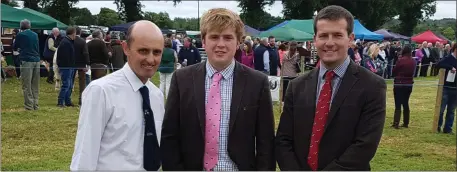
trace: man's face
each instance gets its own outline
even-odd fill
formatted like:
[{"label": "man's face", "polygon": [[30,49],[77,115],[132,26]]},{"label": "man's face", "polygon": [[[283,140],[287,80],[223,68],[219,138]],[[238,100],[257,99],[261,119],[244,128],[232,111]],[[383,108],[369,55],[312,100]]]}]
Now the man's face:
[{"label": "man's face", "polygon": [[128,58],[128,63],[131,68],[141,81],[145,82],[153,76],[157,70],[160,64],[162,55],[162,51],[164,47],[164,40],[161,35],[147,34],[142,34],[137,36],[136,35],[132,35],[133,40],[130,44],[130,46],[125,42],[122,43],[124,52]]},{"label": "man's face", "polygon": [[275,46],[275,41],[276,43],[275,38],[270,38],[269,41],[270,46],[273,46],[271,47]]},{"label": "man's face", "polygon": [[60,32],[59,30],[55,30],[54,29],[53,34],[55,37],[59,36]]},{"label": "man's face", "polygon": [[221,32],[213,31],[209,31],[206,35],[203,40],[202,40],[207,54],[208,60],[211,64],[219,66],[228,66],[232,61],[234,57],[238,44],[237,36],[236,36],[234,28],[227,28]]},{"label": "man's face", "polygon": [[347,57],[347,51],[349,47],[350,42],[354,39],[354,34],[352,33],[348,36],[347,29],[347,23],[345,19],[340,19],[335,21],[325,20],[318,20],[316,24],[316,33],[314,37],[315,45],[319,58],[326,64],[333,64],[341,62]]},{"label": "man's face", "polygon": [[297,45],[295,44],[291,44],[289,48],[291,51],[295,51],[297,47]]},{"label": "man's face", "polygon": [[189,40],[190,39],[184,39],[184,46],[186,47],[190,47],[191,43]]}]

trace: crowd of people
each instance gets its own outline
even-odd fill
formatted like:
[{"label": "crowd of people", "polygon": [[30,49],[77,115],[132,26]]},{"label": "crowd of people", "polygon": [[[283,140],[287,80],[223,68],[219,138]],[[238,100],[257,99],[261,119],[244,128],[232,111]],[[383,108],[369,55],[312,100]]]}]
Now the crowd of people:
[{"label": "crowd of people", "polygon": [[[202,62],[202,58],[197,47],[191,38],[185,37],[183,43],[172,34],[164,36],[156,25],[149,21],[138,21],[128,29],[125,42],[97,30],[85,39],[80,37],[81,29],[77,27],[67,27],[65,37],[59,38],[58,28],[46,39],[43,55],[51,70],[48,82],[59,81],[61,86],[57,102],[58,107],[75,106],[71,99],[75,77],[79,78],[80,95],[79,105],[81,105],[74,152],[70,170],[157,170],[161,167],[163,171],[203,170],[214,171],[255,170],[275,171],[277,162],[281,170],[370,170],[370,161],[374,157],[383,132],[386,113],[386,88],[385,78],[394,78],[395,113],[393,127],[398,129],[403,106],[403,127],[408,127],[410,110],[408,104],[414,81],[414,76],[427,76],[428,66],[432,66],[431,75],[436,75],[439,68],[446,68],[446,76],[457,71],[457,45],[432,44],[425,42],[415,49],[411,46],[387,41],[382,43],[354,41],[353,26],[354,18],[350,12],[339,6],[329,6],[319,11],[314,20],[315,34],[313,44],[293,41],[277,42],[273,36],[253,39],[244,35],[244,25],[238,14],[223,8],[211,9],[202,16],[200,27],[203,47],[207,55],[207,60]],[[20,30],[15,38],[13,49],[20,60],[22,81],[26,110],[37,110],[40,61],[40,54],[37,34],[30,30],[30,21],[22,20]],[[446,81],[444,85],[443,98],[438,131],[451,134],[457,96],[457,87],[455,81]],[[283,110],[275,136],[275,123],[268,75],[288,77],[283,89]],[[301,75],[300,60],[312,62],[313,45],[317,54],[316,69]],[[160,90],[150,80],[156,71],[160,72]],[[447,107],[444,129],[442,116]]]}]

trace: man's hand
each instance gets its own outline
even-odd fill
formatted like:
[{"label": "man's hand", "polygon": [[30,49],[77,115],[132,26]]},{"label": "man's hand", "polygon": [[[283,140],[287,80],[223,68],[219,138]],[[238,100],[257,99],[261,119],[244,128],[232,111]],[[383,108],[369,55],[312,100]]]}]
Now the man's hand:
[{"label": "man's hand", "polygon": [[451,73],[455,73],[456,72],[456,68],[453,67],[451,71]]}]

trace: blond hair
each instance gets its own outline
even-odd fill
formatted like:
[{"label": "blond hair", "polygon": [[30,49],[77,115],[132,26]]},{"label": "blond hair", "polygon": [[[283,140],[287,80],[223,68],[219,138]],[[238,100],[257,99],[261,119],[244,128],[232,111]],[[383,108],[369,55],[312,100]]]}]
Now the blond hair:
[{"label": "blond hair", "polygon": [[379,53],[379,49],[378,45],[374,44],[373,44],[369,47],[367,55],[368,54],[371,58],[375,59],[378,54],[374,54],[376,53]]},{"label": "blond hair", "polygon": [[200,24],[200,30],[202,38],[203,39],[204,39],[207,33],[211,31],[216,31],[221,32],[226,29],[229,28],[234,28],[235,30],[236,38],[239,42],[244,34],[244,24],[238,15],[232,11],[229,10],[224,8],[213,8],[208,11],[201,17]]}]

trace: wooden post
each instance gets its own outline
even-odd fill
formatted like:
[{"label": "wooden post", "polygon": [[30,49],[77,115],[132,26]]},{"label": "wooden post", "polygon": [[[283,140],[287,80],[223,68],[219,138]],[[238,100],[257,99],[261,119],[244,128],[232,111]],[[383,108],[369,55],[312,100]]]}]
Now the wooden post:
[{"label": "wooden post", "polygon": [[438,126],[438,121],[440,113],[442,96],[443,91],[443,87],[445,78],[445,69],[440,69],[439,72],[439,81],[437,90],[437,94],[436,99],[434,117],[433,123],[432,127],[433,126],[432,130],[433,132],[437,132]]}]

